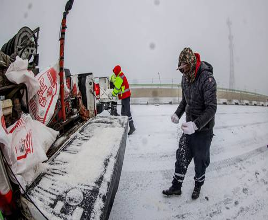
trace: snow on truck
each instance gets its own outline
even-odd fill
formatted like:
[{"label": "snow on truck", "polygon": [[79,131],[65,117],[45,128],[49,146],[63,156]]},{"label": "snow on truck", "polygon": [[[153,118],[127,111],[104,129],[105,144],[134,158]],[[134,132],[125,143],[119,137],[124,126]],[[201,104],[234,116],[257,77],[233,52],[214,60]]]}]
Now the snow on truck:
[{"label": "snow on truck", "polygon": [[66,28],[66,18],[73,5],[73,0],[69,0],[66,4],[61,25],[60,50],[60,61],[53,66],[39,73],[38,66],[39,56],[37,52],[39,28],[32,31],[29,27],[24,27],[9,41],[1,47],[0,56],[0,174],[0,219],[108,219],[119,182],[126,144],[128,124],[127,117],[97,116],[104,109],[109,110],[111,103],[107,95],[110,90],[108,77],[94,78],[93,73],[72,74],[64,66],[64,40]]}]

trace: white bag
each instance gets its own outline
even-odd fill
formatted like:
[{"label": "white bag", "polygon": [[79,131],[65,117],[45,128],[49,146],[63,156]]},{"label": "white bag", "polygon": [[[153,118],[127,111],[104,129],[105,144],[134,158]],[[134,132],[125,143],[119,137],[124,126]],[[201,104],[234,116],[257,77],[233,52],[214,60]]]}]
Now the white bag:
[{"label": "white bag", "polygon": [[[38,167],[42,161],[48,160],[44,149],[42,148],[48,147],[48,145],[56,139],[56,131],[51,132],[52,129],[46,127],[46,126],[39,122],[34,121],[29,114],[22,114],[21,118],[15,123],[11,126],[7,128],[8,132],[12,135],[12,141],[10,146],[11,158],[7,161],[17,179],[25,190],[26,185],[30,184],[39,173]],[[12,181],[16,183],[16,181],[10,172],[9,174],[12,180]],[[52,137],[53,133],[53,138],[50,140],[45,140],[45,138],[50,138]],[[48,134],[51,136],[49,137]]]},{"label": "white bag", "polygon": [[33,119],[37,120],[44,124],[48,124],[54,113],[57,102],[59,95],[60,86],[58,73],[59,75],[59,64],[57,63],[52,67],[48,69],[45,71],[39,73],[36,77],[40,85],[40,89],[38,90],[36,94],[29,102],[29,107],[30,113]]},{"label": "white bag", "polygon": [[37,131],[38,136],[41,143],[41,145],[44,151],[47,152],[53,143],[56,139],[59,133],[58,131],[53,130],[53,129],[46,126],[40,122],[35,120],[33,120],[34,129]]},{"label": "white bag", "polygon": [[[54,141],[55,141],[59,131],[55,131],[52,129],[47,127],[43,124],[37,121],[33,120],[30,115],[22,114],[21,118],[15,123],[11,126],[5,130],[1,123],[0,130],[1,130],[0,137],[0,143],[4,142],[5,144],[4,148],[2,149],[8,163],[20,184],[24,188],[34,180],[39,173],[39,166],[41,162],[47,160],[46,152]],[[16,183],[16,181],[12,174],[9,172],[12,181]]]},{"label": "white bag", "polygon": [[29,170],[37,164],[47,160],[47,157],[41,145],[41,142],[42,136],[40,137],[35,129],[33,121],[30,115],[26,114],[22,114],[20,119],[15,123],[11,126],[6,129],[12,134],[11,151],[11,159],[10,163],[12,169],[15,174],[21,174]]},{"label": "white bag", "polygon": [[8,80],[12,82],[17,84],[24,83],[27,87],[28,94],[28,98],[31,99],[36,93],[39,90],[40,86],[38,81],[35,77],[32,71],[29,71],[27,70],[28,66],[28,60],[23,60],[19,57],[17,55],[15,62],[11,63],[5,74]]},{"label": "white bag", "polygon": [[22,174],[27,171],[31,169],[36,165],[48,159],[41,145],[42,135],[41,138],[35,129],[34,123],[30,115],[22,114],[21,118],[14,124],[8,128],[8,132],[12,134],[11,153],[11,160],[7,162],[10,164],[12,169],[15,174]]}]

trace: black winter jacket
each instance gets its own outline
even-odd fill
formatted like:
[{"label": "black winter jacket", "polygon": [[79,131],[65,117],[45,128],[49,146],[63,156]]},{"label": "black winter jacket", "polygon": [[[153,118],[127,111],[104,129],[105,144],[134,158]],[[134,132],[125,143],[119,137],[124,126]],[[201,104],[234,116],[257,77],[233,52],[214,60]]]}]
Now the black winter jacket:
[{"label": "black winter jacket", "polygon": [[182,100],[179,105],[175,113],[180,119],[184,112],[186,112],[186,121],[192,121],[197,125],[198,131],[209,130],[213,128],[215,123],[215,115],[217,108],[217,100],[216,93],[217,87],[216,82],[213,76],[213,68],[208,62],[202,61],[199,68],[194,82],[192,83],[188,82],[185,76],[182,77]]}]

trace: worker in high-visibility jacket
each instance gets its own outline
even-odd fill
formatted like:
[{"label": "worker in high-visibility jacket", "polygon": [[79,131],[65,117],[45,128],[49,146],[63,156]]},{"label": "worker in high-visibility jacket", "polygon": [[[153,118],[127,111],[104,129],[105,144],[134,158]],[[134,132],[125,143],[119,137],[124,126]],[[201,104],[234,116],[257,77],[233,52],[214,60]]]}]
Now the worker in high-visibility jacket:
[{"label": "worker in high-visibility jacket", "polygon": [[121,113],[122,116],[128,116],[129,124],[130,129],[128,135],[130,135],[136,130],[134,124],[131,113],[130,108],[130,99],[131,93],[127,79],[123,72],[121,71],[121,67],[118,65],[114,67],[113,72],[115,76],[115,79],[113,76],[113,80],[111,76],[111,78],[114,85],[114,88],[112,92],[112,96],[116,97],[117,95],[121,102],[122,102]]},{"label": "worker in high-visibility jacket", "polygon": [[[110,114],[114,116],[119,116],[118,112],[117,111],[117,101],[111,101],[111,110]],[[110,78],[110,89],[114,89],[115,87],[114,88],[114,84],[116,77],[117,76],[113,73]]]}]

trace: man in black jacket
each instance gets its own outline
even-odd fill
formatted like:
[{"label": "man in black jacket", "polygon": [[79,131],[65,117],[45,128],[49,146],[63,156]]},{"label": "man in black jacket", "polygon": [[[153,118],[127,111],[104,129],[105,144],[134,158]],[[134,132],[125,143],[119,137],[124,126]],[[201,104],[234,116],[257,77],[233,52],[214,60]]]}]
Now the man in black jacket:
[{"label": "man in black jacket", "polygon": [[197,199],[200,193],[201,187],[204,183],[205,179],[205,172],[210,162],[210,147],[213,135],[213,128],[215,123],[214,119],[217,107],[216,90],[216,82],[213,76],[213,69],[211,65],[204,61],[200,61],[200,55],[194,52],[189,48],[184,48],[180,54],[179,58],[178,69],[183,74],[182,79],[182,99],[175,113],[171,117],[171,121],[174,123],[179,123],[179,120],[185,111],[186,113],[186,122],[182,124],[183,133],[180,139],[179,144],[176,154],[175,172],[173,177],[172,186],[168,189],[161,192],[165,195],[180,195],[182,185],[188,166],[193,158],[194,159],[195,169],[195,186],[192,195],[192,199]]}]

